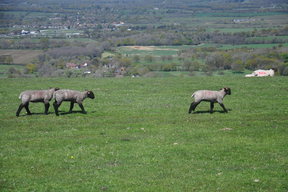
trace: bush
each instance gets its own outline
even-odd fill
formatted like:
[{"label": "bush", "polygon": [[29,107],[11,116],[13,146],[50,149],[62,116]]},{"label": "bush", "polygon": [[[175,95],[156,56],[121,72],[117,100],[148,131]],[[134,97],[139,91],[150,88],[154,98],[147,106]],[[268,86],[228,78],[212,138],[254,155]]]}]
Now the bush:
[{"label": "bush", "polygon": [[8,69],[7,76],[8,74],[8,78],[13,78],[21,76],[21,71],[18,70],[13,67],[11,67]]},{"label": "bush", "polygon": [[278,67],[279,75],[284,76],[288,76],[288,66],[286,65],[282,65]]},{"label": "bush", "polygon": [[224,72],[222,71],[218,71],[218,73],[216,74],[220,75],[224,75]]},{"label": "bush", "polygon": [[170,64],[163,65],[162,68],[163,71],[176,71],[177,67],[178,66],[174,63],[170,63]]},{"label": "bush", "polygon": [[25,73],[30,73],[30,74],[35,72],[36,70],[36,65],[34,64],[27,64],[25,67]]}]

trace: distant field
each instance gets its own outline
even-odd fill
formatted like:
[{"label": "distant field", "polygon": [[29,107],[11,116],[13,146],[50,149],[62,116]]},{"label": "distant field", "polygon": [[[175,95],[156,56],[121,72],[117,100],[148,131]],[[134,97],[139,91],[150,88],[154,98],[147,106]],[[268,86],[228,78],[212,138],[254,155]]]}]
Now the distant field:
[{"label": "distant field", "polygon": [[[207,12],[203,13],[198,13],[190,17],[178,18],[164,18],[164,21],[168,23],[171,22],[180,23],[190,27],[192,30],[196,27],[197,28],[200,26],[206,29],[211,32],[211,31],[230,32],[245,32],[249,31],[273,28],[279,28],[279,26],[284,26],[288,24],[287,19],[287,13],[283,12],[248,12],[244,13],[230,12],[222,12],[224,13],[218,12]],[[240,21],[238,24],[233,21],[239,19]],[[247,21],[244,20],[247,19]]]},{"label": "distant field", "polygon": [[248,40],[252,39],[253,40],[270,40],[277,39],[288,40],[288,36],[269,36],[265,37],[252,37],[248,38]]},{"label": "distant field", "polygon": [[157,56],[172,55],[176,55],[179,50],[182,46],[174,46],[176,47],[168,46],[124,46],[117,49],[117,53],[118,52],[122,54],[135,55],[152,55]]},{"label": "distant field", "polygon": [[[288,97],[288,77],[252,78],[222,76],[215,77],[117,78],[90,79],[58,78],[0,79],[0,99],[5,102],[0,102],[0,157],[1,168],[0,187],[2,191],[111,191],[115,192],[138,191],[144,192],[159,191],[209,191],[236,192],[259,191],[288,191],[288,155],[287,151],[288,141],[287,117],[288,113],[287,103]],[[79,113],[80,108],[75,105],[75,113],[67,113],[70,103],[63,103],[60,108],[60,116],[56,117],[51,106],[49,115],[43,115],[44,105],[39,103],[29,104],[33,115],[27,116],[24,110],[17,119],[15,113],[19,104],[18,96],[21,91],[28,89],[42,89],[54,86],[79,90],[92,89],[96,96],[95,100],[88,99],[83,102],[88,114]],[[208,112],[209,103],[201,103],[194,114],[187,114],[192,92],[199,89],[211,89],[216,90],[225,86],[232,88],[232,95],[226,97],[224,103],[229,110],[227,114],[222,113],[221,107],[216,103],[214,115]]]},{"label": "distant field", "polygon": [[22,16],[20,17],[27,16],[37,16],[39,17],[44,16],[42,17],[54,15],[55,13],[42,12],[38,12],[34,11],[35,12],[21,11],[5,11],[1,10],[0,13],[4,15],[5,16]]},{"label": "distant field", "polygon": [[28,64],[39,55],[43,53],[43,51],[39,50],[6,50],[0,49],[0,55],[11,55],[13,59],[13,62],[17,64]]},{"label": "distant field", "polygon": [[[246,32],[255,30],[255,28],[246,28],[248,27],[244,28],[239,26],[238,28],[238,26],[234,26],[233,28],[209,28],[206,30],[209,32],[213,32],[215,31],[231,33],[240,32]],[[259,29],[258,27],[257,29]]]},{"label": "distant field", "polygon": [[244,47],[249,48],[271,48],[276,47],[280,45],[286,47],[288,47],[288,43],[283,43],[285,44],[252,44],[236,45],[214,45],[217,47],[223,49],[227,49],[242,48],[246,48]]},{"label": "distant field", "polygon": [[237,17],[252,17],[267,16],[284,15],[288,15],[286,12],[269,12],[265,11],[261,12],[238,12],[232,11],[230,12],[212,12],[198,13],[194,16],[199,17],[232,17],[236,18]]},{"label": "distant field", "polygon": [[[120,47],[115,51],[124,55],[140,55],[144,56],[147,55],[158,56],[171,55],[173,56],[177,55],[178,51],[194,47],[215,47],[223,49],[231,49],[244,47],[251,48],[271,48],[275,46],[279,46],[279,44],[246,44],[238,45],[218,44],[203,44],[205,43],[198,45],[193,45],[173,46],[124,46]],[[288,47],[288,43],[285,43],[280,45],[283,45],[281,46]],[[288,37],[284,36],[283,36],[284,39]],[[105,53],[105,55],[110,55],[107,53]]]}]

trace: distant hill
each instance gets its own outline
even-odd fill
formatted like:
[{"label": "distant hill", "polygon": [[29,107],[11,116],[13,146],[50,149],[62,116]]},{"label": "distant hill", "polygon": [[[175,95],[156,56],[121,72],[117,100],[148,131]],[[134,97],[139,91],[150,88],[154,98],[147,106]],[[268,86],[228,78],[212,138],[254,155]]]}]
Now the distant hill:
[{"label": "distant hill", "polygon": [[287,5],[288,4],[287,0],[228,0],[176,0],[178,1],[172,0],[160,0],[162,1],[156,0],[80,0],[82,1],[76,0],[18,0],[1,0],[0,5],[7,5],[24,6],[33,6],[29,8],[37,7],[38,5],[45,6],[57,5],[57,7],[71,8],[77,5],[81,5],[77,8],[82,8],[92,6],[90,5],[116,6],[125,7],[129,6],[134,7],[140,6],[149,7],[159,7],[163,8],[172,7],[179,7],[177,6],[183,7],[188,6],[186,7],[191,7],[195,6],[196,7],[200,6],[208,8],[212,8],[215,6],[220,6],[224,7],[232,4],[239,3],[238,7],[239,6],[247,6],[247,5],[255,7],[272,6],[276,6],[280,4]]}]

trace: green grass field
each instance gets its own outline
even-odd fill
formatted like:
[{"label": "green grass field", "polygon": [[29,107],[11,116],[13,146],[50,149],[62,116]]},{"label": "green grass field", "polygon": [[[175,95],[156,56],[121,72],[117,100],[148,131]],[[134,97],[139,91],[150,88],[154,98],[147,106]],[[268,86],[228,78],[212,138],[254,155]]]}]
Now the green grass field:
[{"label": "green grass field", "polygon": [[[287,137],[288,113],[287,102],[288,98],[287,77],[260,78],[246,78],[237,76],[201,77],[135,78],[68,79],[60,78],[0,79],[0,115],[1,145],[0,154],[1,166],[0,191],[113,191],[117,192],[138,191],[228,191],[288,191],[288,166]],[[49,115],[43,115],[44,104],[30,103],[30,109],[34,115],[26,116],[24,110],[18,118],[14,115],[19,105],[18,94],[25,89],[42,89],[54,86],[79,90],[92,89],[96,96],[95,100],[88,99],[83,102],[88,114],[81,114],[79,106],[75,106],[76,112],[68,114],[69,103],[63,103],[60,108],[60,116],[56,117],[51,107]],[[226,97],[224,103],[229,112],[225,115],[219,105],[215,104],[215,114],[208,113],[210,103],[201,103],[194,114],[187,114],[192,92],[199,89],[218,89],[228,85],[232,90],[232,95]]]}]

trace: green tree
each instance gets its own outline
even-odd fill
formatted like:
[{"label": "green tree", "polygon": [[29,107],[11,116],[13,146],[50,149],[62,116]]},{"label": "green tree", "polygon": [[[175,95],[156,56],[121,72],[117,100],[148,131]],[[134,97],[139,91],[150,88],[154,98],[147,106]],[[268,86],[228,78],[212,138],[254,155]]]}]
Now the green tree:
[{"label": "green tree", "polygon": [[182,66],[183,70],[188,71],[193,71],[193,65],[192,61],[188,60],[186,60],[184,61]]},{"label": "green tree", "polygon": [[26,73],[29,73],[30,74],[36,71],[36,65],[34,64],[27,64],[25,67]]},{"label": "green tree", "polygon": [[123,59],[122,57],[119,61],[120,63],[120,67],[126,67],[126,68],[130,66],[131,66],[132,62],[130,58],[126,57],[124,57]]},{"label": "green tree", "polygon": [[244,62],[243,64],[242,60],[238,59],[234,61],[233,62],[231,66],[232,70],[239,72],[244,70]]},{"label": "green tree", "polygon": [[153,56],[149,55],[145,55],[144,59],[145,61],[150,63],[154,60]]},{"label": "green tree", "polygon": [[134,55],[133,57],[133,61],[137,63],[141,62],[140,61],[140,59],[139,55]]},{"label": "green tree", "polygon": [[49,38],[41,38],[40,40],[41,48],[44,49],[48,49],[49,48],[49,44],[50,44]]}]

